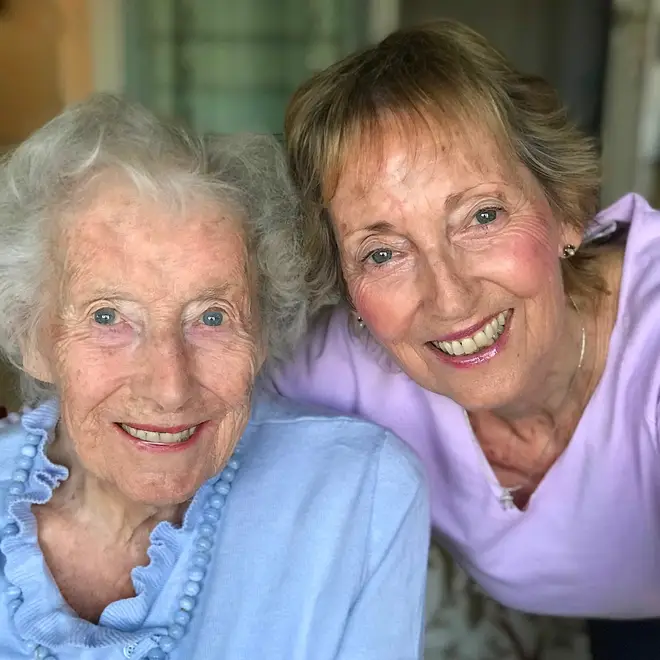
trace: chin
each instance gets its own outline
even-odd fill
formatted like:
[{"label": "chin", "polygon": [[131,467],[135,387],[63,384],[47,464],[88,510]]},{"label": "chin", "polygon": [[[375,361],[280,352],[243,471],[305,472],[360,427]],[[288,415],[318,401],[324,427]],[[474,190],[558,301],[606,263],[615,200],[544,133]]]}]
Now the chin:
[{"label": "chin", "polygon": [[183,504],[191,499],[203,484],[189,481],[179,483],[169,480],[156,483],[152,482],[134,482],[130,484],[125,484],[121,489],[126,497],[130,500],[147,506],[162,507],[175,506]]},{"label": "chin", "polygon": [[455,402],[466,410],[471,412],[492,411],[506,406],[510,403],[510,399],[499,396],[480,396],[460,395],[462,396],[451,397]]},{"label": "chin", "polygon": [[454,388],[446,380],[442,383],[435,384],[428,389],[449,398],[462,407],[469,411],[490,411],[505,408],[520,398],[521,389],[515,381],[493,377],[485,380],[476,379],[472,382],[457,384]]}]

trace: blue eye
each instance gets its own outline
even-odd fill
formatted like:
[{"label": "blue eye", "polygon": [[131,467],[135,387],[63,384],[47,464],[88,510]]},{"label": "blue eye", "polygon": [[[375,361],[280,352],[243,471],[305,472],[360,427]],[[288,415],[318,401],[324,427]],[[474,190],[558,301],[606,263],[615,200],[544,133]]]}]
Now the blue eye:
[{"label": "blue eye", "polygon": [[378,265],[385,263],[391,259],[393,255],[392,250],[383,248],[374,251],[367,256],[374,263]]},{"label": "blue eye", "polygon": [[109,326],[115,324],[117,320],[117,313],[115,309],[109,308],[103,308],[96,311],[93,316],[95,323],[102,325]]},{"label": "blue eye", "polygon": [[203,314],[201,318],[203,324],[208,326],[213,327],[221,326],[224,321],[224,314],[220,311],[214,310],[212,311],[208,311]]},{"label": "blue eye", "polygon": [[478,224],[482,225],[486,225],[490,224],[496,220],[501,209],[492,207],[493,208],[488,208],[480,209],[474,216]]}]

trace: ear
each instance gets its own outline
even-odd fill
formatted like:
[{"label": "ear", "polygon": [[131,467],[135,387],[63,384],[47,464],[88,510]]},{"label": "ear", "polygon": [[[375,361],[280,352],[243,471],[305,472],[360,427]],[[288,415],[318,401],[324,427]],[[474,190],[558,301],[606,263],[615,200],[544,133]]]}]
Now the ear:
[{"label": "ear", "polygon": [[39,348],[36,341],[32,338],[21,342],[22,364],[23,370],[29,375],[38,380],[45,383],[53,383],[53,376],[49,361]]}]

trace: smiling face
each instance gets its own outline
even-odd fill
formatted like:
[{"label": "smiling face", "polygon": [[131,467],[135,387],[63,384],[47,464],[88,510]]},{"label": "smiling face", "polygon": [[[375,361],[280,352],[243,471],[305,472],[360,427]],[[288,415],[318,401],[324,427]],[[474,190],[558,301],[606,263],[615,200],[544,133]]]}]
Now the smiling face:
[{"label": "smiling face", "polygon": [[[537,390],[544,371],[551,370],[561,354],[567,331],[566,307],[559,260],[564,244],[580,241],[557,222],[537,183],[523,167],[515,171],[502,160],[493,141],[486,137],[463,144],[460,138],[452,138],[451,145],[422,131],[407,135],[396,129],[384,133],[382,155],[361,162],[351,161],[343,171],[329,207],[341,253],[343,274],[354,306],[372,333],[410,377],[426,389],[448,396],[470,410],[502,408]],[[477,141],[481,146],[477,152],[472,146]]]},{"label": "smiling face", "polygon": [[35,376],[56,384],[62,403],[62,440],[69,443],[84,469],[134,502],[158,505],[184,502],[228,460],[249,418],[251,388],[262,357],[245,244],[239,220],[215,206],[200,204],[187,206],[185,217],[179,218],[153,203],[139,200],[130,188],[103,188],[96,202],[70,219],[61,247],[64,258],[58,300],[48,330],[47,350],[26,362]]}]

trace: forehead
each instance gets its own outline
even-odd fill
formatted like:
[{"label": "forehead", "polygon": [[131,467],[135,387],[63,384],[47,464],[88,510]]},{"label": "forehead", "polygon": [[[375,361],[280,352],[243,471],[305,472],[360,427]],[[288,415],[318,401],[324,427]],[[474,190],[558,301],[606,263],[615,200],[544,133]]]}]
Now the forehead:
[{"label": "forehead", "polygon": [[446,197],[471,187],[486,183],[511,183],[518,180],[517,168],[505,157],[495,137],[481,127],[443,128],[433,124],[405,126],[386,124],[378,134],[372,135],[368,143],[364,142],[351,150],[361,157],[346,160],[330,203],[332,210],[345,210],[358,205],[386,205],[396,199],[410,199],[417,191],[424,191],[425,196]]},{"label": "forehead", "polygon": [[75,212],[68,220],[61,242],[65,283],[72,294],[93,289],[115,289],[141,295],[194,296],[197,290],[219,285],[246,289],[247,256],[240,220],[235,213],[208,202],[190,203],[178,214],[151,200],[141,198],[126,186],[100,190],[91,204]]}]

